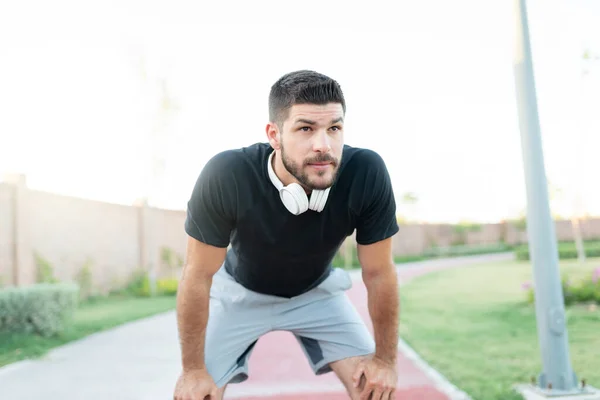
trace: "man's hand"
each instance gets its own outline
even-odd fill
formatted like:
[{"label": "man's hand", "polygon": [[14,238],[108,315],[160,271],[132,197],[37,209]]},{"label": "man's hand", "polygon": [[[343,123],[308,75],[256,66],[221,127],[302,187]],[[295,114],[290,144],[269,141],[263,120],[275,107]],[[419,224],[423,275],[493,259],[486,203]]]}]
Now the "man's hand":
[{"label": "man's hand", "polygon": [[[361,384],[361,380],[364,385],[361,391],[361,400],[390,400],[394,399],[398,376],[397,373],[397,368],[395,363],[391,364],[374,356],[370,356],[360,361],[357,366],[353,377],[354,385],[357,389]],[[362,380],[363,374],[365,379]]]},{"label": "man's hand", "polygon": [[372,321],[376,348],[374,355],[359,364],[354,377],[356,387],[360,387],[359,382],[363,373],[367,381],[361,389],[361,399],[386,400],[393,398],[397,381],[396,363],[398,339],[399,311],[399,295],[396,269],[392,259],[392,242],[390,238],[368,245],[358,245],[358,257],[363,269],[363,280],[367,289],[369,313]]},{"label": "man's hand", "polygon": [[205,369],[200,369],[198,370],[184,371],[180,376],[176,384],[174,396],[174,400],[217,400],[218,393],[218,389],[212,378]]},{"label": "man's hand", "polygon": [[206,328],[208,320],[209,311],[210,291],[213,277],[225,259],[226,249],[214,247],[203,243],[191,237],[188,237],[187,260],[183,270],[177,296],[177,321],[181,348],[182,366],[183,372],[177,381],[174,398],[176,400],[217,400],[217,389],[214,382],[206,369],[204,357]]}]

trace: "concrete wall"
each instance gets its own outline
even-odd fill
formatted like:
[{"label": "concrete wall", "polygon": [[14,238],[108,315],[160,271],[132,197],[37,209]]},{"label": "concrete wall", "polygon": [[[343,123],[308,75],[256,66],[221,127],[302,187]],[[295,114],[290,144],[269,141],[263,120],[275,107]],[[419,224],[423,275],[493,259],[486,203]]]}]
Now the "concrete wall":
[{"label": "concrete wall", "polygon": [[[394,239],[394,255],[413,255],[420,254],[433,247],[445,247],[453,245],[491,245],[504,242],[509,245],[527,244],[528,240],[526,229],[513,222],[504,222],[493,224],[482,224],[475,227],[471,230],[466,229],[461,232],[457,226],[446,224],[400,225],[400,231]],[[589,218],[581,220],[580,225],[582,236],[585,240],[600,239],[600,218]],[[555,225],[556,240],[563,241],[570,241],[574,240],[573,228],[570,220],[556,220]]]},{"label": "concrete wall", "polygon": [[[72,280],[85,267],[90,268],[95,288],[102,291],[126,282],[138,268],[157,272],[158,277],[177,276],[184,260],[186,241],[184,229],[185,212],[150,208],[143,202],[130,206],[119,205],[64,196],[28,189],[24,175],[12,175],[5,177],[4,183],[0,183],[0,284],[24,285],[36,282],[40,265],[49,265],[55,277],[61,280]],[[434,246],[448,246],[456,244],[481,245],[503,242],[510,244],[527,243],[527,233],[515,224],[510,223],[483,224],[474,229],[459,229],[455,226],[444,224],[411,225],[401,224],[399,232],[394,239],[394,252],[396,256],[420,254]],[[581,228],[584,239],[600,238],[600,218],[582,220]],[[558,240],[572,240],[573,235],[570,221],[556,221],[556,231]],[[350,246],[354,245],[354,236],[345,243]]]},{"label": "concrete wall", "polygon": [[104,291],[126,283],[138,269],[156,272],[159,277],[176,276],[182,264],[185,251],[185,234],[183,228],[186,212],[150,208],[144,201],[131,206],[118,205],[27,189],[24,175],[12,175],[4,178],[5,182],[0,185],[0,283],[7,285],[26,285],[38,281],[40,266],[49,266],[52,274],[57,279],[63,281],[75,280],[78,274],[87,267],[91,272],[95,290]]},{"label": "concrete wall", "polygon": [[86,265],[91,268],[94,282],[101,287],[109,286],[115,281],[123,279],[140,266],[139,213],[138,208],[118,205],[62,196],[44,192],[28,191],[28,211],[27,227],[31,247],[35,255],[54,266],[55,276],[60,280],[67,280],[73,277]]},{"label": "concrete wall", "polygon": [[0,183],[0,284],[8,284],[14,282],[13,274],[14,236],[13,205],[14,199],[13,186],[6,183]]}]

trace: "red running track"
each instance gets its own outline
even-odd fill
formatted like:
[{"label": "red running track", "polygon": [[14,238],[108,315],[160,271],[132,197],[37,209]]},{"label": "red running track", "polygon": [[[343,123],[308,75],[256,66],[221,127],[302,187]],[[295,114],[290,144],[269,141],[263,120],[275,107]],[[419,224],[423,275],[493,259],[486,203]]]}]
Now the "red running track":
[{"label": "red running track", "polygon": [[[296,340],[290,333],[277,331],[267,334],[258,341],[250,360],[249,371],[250,377],[245,383],[229,385],[224,399],[256,400],[260,399],[297,400],[346,400],[350,398],[334,373],[315,376]],[[448,396],[436,388],[434,381],[408,357],[399,351],[398,356],[398,368],[399,378],[395,399],[410,400],[449,400]],[[365,321],[372,333],[372,326],[368,312],[366,288],[361,280],[355,280],[353,286],[347,294]],[[399,269],[399,278],[401,283],[413,277],[447,267],[441,266],[419,268]]]}]

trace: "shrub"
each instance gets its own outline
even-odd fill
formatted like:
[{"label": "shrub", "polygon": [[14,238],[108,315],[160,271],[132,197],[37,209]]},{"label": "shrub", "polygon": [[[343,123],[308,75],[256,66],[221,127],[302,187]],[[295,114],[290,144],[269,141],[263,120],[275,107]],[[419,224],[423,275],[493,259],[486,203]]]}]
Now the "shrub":
[{"label": "shrub", "polygon": [[150,288],[150,283],[147,271],[139,270],[134,272],[130,281],[125,290],[129,294],[136,296],[143,297],[147,297],[151,295]]},{"label": "shrub", "polygon": [[[343,268],[345,269],[347,265],[346,260],[346,255],[345,250],[342,246],[336,253],[332,262],[332,266],[338,268]],[[356,246],[352,246],[351,251],[351,257],[349,265],[350,269],[354,268],[358,268],[360,265],[358,258]]]},{"label": "shrub", "polygon": [[[591,275],[574,284],[565,275],[562,279],[563,298],[565,305],[568,305],[584,303],[596,303],[600,305],[600,267],[595,269]],[[526,292],[526,301],[531,304],[534,304],[535,294],[534,286],[529,283],[525,283],[521,286]]]},{"label": "shrub", "polygon": [[[120,292],[124,294],[131,295],[137,297],[151,297],[151,288],[149,276],[147,272],[143,270],[139,270],[134,273],[128,285]],[[178,280],[174,278],[165,278],[156,280],[156,295],[169,296],[174,296],[177,292],[178,284]],[[115,292],[119,294],[119,291]]]},{"label": "shrub", "polygon": [[8,287],[0,290],[0,331],[5,332],[28,334],[33,333],[45,336],[50,336],[60,332],[66,327],[73,315],[78,305],[79,288],[76,284],[60,283],[42,283],[23,287]]},{"label": "shrub", "polygon": [[36,278],[38,283],[58,283],[59,281],[54,275],[54,270],[50,262],[37,253],[34,253],[34,258],[36,266],[37,272]]},{"label": "shrub", "polygon": [[168,279],[161,279],[157,280],[157,290],[158,294],[166,296],[173,296],[177,294],[178,284],[178,280],[174,278],[170,278]]},{"label": "shrub", "polygon": [[465,256],[489,254],[499,253],[509,251],[513,248],[511,246],[503,243],[498,243],[494,244],[474,245],[459,245],[444,247],[433,247],[425,251],[422,256],[427,258],[448,257]]},{"label": "shrub", "polygon": [[80,300],[86,300],[92,296],[93,286],[93,279],[91,266],[89,262],[82,267],[76,275],[75,279],[80,289],[79,293],[80,295]]},{"label": "shrub", "polygon": [[[471,256],[507,252],[513,250],[513,246],[503,243],[497,243],[495,244],[469,245],[435,246],[431,247],[423,252],[418,254],[394,256],[394,262],[398,264],[432,259],[437,258],[448,257]],[[332,262],[333,267],[345,268],[346,264],[343,249],[340,249],[336,254]],[[352,246],[352,260],[350,268],[360,268],[356,246]]]},{"label": "shrub", "polygon": [[[576,259],[578,256],[576,246],[574,242],[558,242],[558,253],[559,259]],[[585,253],[587,257],[600,257],[600,241],[589,241],[584,243]],[[515,251],[516,259],[524,261],[528,261],[530,258],[528,245],[524,245],[518,247]]]}]

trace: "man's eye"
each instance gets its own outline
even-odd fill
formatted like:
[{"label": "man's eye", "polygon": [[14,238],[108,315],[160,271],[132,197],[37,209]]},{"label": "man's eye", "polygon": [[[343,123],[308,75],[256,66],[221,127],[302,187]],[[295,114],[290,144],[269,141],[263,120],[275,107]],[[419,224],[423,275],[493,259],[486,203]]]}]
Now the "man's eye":
[{"label": "man's eye", "polygon": [[341,127],[337,126],[333,126],[331,129],[335,131],[337,131],[341,130]]},{"label": "man's eye", "polygon": [[310,127],[306,126],[304,127],[302,127],[299,129],[306,132],[310,130]]}]

